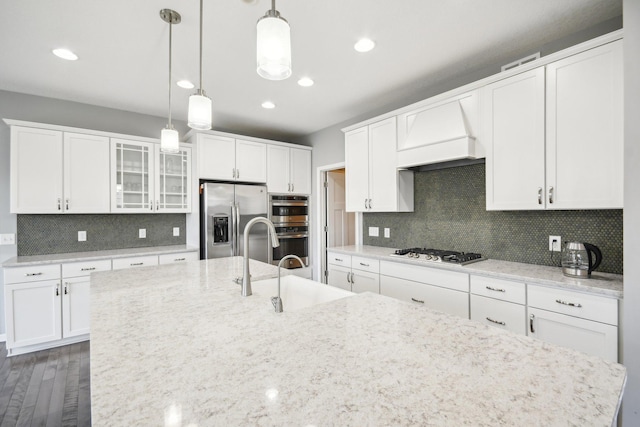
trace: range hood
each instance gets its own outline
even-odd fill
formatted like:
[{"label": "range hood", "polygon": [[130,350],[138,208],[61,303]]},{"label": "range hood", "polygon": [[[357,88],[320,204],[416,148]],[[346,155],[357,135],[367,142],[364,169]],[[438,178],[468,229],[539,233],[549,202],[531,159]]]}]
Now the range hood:
[{"label": "range hood", "polygon": [[476,91],[455,99],[403,115],[400,119],[400,125],[398,147],[398,168],[409,168],[432,164],[455,161],[463,159],[475,159],[484,157],[483,150],[477,150],[475,137],[472,135],[470,123],[476,119],[477,96]]}]

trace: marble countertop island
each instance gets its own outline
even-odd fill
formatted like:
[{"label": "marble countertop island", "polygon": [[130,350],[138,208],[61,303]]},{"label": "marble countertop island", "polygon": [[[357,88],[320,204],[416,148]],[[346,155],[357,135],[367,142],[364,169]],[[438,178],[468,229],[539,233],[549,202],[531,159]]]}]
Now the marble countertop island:
[{"label": "marble countertop island", "polygon": [[[91,286],[91,392],[93,425],[233,426],[420,425],[446,426],[543,425],[610,426],[618,408],[627,375],[624,366],[594,357],[375,294],[364,293],[290,312],[275,313],[268,297],[243,297],[233,280],[242,270],[241,258],[236,257],[92,274]],[[253,282],[277,274],[274,266],[251,261]]]}]

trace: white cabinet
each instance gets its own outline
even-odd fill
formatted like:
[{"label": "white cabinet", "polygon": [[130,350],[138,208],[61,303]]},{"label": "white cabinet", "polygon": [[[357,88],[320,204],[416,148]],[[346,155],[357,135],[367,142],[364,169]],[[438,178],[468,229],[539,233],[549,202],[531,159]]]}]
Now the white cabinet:
[{"label": "white cabinet", "polygon": [[528,285],[528,335],[551,343],[570,348],[607,359],[614,362],[618,362],[618,300],[606,297],[560,289],[549,288],[535,285]]},{"label": "white cabinet", "polygon": [[396,143],[397,137],[395,116],[382,121],[350,131],[345,134],[346,195],[346,203],[347,211],[366,212],[404,212],[413,210],[413,172],[404,170],[400,172],[397,168],[397,162]]},{"label": "white cabinet", "polygon": [[470,318],[475,321],[523,335],[527,335],[526,322],[526,284],[521,282],[470,275]]},{"label": "white cabinet", "polygon": [[268,191],[272,193],[284,193],[307,194],[311,194],[311,150],[299,149],[276,145],[267,145],[267,181]]},{"label": "white cabinet", "polygon": [[421,305],[439,311],[469,319],[469,274],[461,273],[427,267],[382,261],[380,265],[380,294]]},{"label": "white cabinet", "polygon": [[198,178],[203,179],[212,179],[219,180],[263,183],[267,181],[267,151],[266,144],[227,137],[200,133],[196,135],[198,158]]},{"label": "white cabinet", "polygon": [[362,257],[345,255],[331,252],[327,252],[328,273],[327,284],[357,293],[366,292],[380,293],[379,286],[379,260]]},{"label": "white cabinet", "polygon": [[181,145],[178,153],[163,153],[157,144],[155,147],[156,172],[155,183],[154,189],[155,193],[155,211],[163,213],[187,213],[191,212],[191,185],[189,185],[191,177],[191,148]]},{"label": "white cabinet", "polygon": [[19,126],[11,126],[11,213],[106,213],[110,212],[109,195],[109,141],[107,137],[45,129]]},{"label": "white cabinet", "polygon": [[622,72],[622,41],[616,41],[566,58],[542,67],[487,85],[482,92],[482,120],[487,150],[487,210],[580,209],[622,208],[623,176],[622,107],[623,95]]},{"label": "white cabinet", "polygon": [[328,264],[327,269],[328,273],[327,280],[327,284],[333,286],[346,290],[350,291],[352,290],[351,281],[351,268],[330,264]]}]

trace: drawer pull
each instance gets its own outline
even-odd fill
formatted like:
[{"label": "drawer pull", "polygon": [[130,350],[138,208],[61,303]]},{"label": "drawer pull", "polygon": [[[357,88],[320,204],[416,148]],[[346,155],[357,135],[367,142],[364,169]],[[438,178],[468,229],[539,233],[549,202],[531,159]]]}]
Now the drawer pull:
[{"label": "drawer pull", "polygon": [[131,263],[130,266],[137,266],[144,265],[144,263],[142,262],[138,262],[140,263]]},{"label": "drawer pull", "polygon": [[502,292],[506,292],[506,290],[504,289],[498,288],[494,288],[490,286],[486,286],[485,285],[486,289],[493,291]]},{"label": "drawer pull", "polygon": [[95,267],[89,267],[85,268],[81,268],[81,271],[92,271],[96,269]]},{"label": "drawer pull", "polygon": [[418,303],[424,304],[424,301],[423,300],[419,300],[412,297],[411,296],[411,300]]},{"label": "drawer pull", "polygon": [[334,258],[335,261],[339,262],[343,262],[343,260],[338,258]]},{"label": "drawer pull", "polygon": [[495,320],[490,318],[491,317],[486,317],[486,320],[493,323],[503,326],[507,324],[504,322]]},{"label": "drawer pull", "polygon": [[362,266],[368,267],[371,265],[360,262],[361,267]]},{"label": "drawer pull", "polygon": [[39,273],[27,273],[24,275],[28,277],[35,276],[39,276],[43,274],[42,272],[37,272]]},{"label": "drawer pull", "polygon": [[580,308],[583,306],[579,303],[575,304],[577,303],[566,302],[562,300],[558,299],[556,299],[556,303],[568,306],[579,308]]},{"label": "drawer pull", "polygon": [[173,260],[176,262],[180,261],[184,261],[187,259],[185,258],[177,258]]},{"label": "drawer pull", "polygon": [[535,316],[536,315],[532,314],[530,316],[530,331],[531,333],[535,333],[534,326],[533,328],[533,323]]}]

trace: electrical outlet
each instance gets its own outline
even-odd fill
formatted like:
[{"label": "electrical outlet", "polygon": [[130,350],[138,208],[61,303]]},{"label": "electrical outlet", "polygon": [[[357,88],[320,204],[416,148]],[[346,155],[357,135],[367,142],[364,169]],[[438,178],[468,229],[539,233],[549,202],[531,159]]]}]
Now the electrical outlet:
[{"label": "electrical outlet", "polygon": [[78,231],[78,241],[81,242],[86,241],[87,239],[87,235],[86,231]]},{"label": "electrical outlet", "polygon": [[139,238],[146,238],[146,229],[139,229]]},{"label": "electrical outlet", "polygon": [[552,251],[557,252],[561,251],[561,236],[551,236],[550,234],[549,239],[549,251]]},{"label": "electrical outlet", "polygon": [[173,236],[176,237],[180,236],[180,228],[178,227],[173,227]]},{"label": "electrical outlet", "polygon": [[377,227],[369,227],[369,236],[372,237],[378,237],[379,235],[379,228]]},{"label": "electrical outlet", "polygon": [[15,244],[15,234],[11,233],[13,234],[0,234],[0,245],[11,245]]},{"label": "electrical outlet", "polygon": [[390,228],[384,228],[384,237],[386,238],[390,238]]}]

